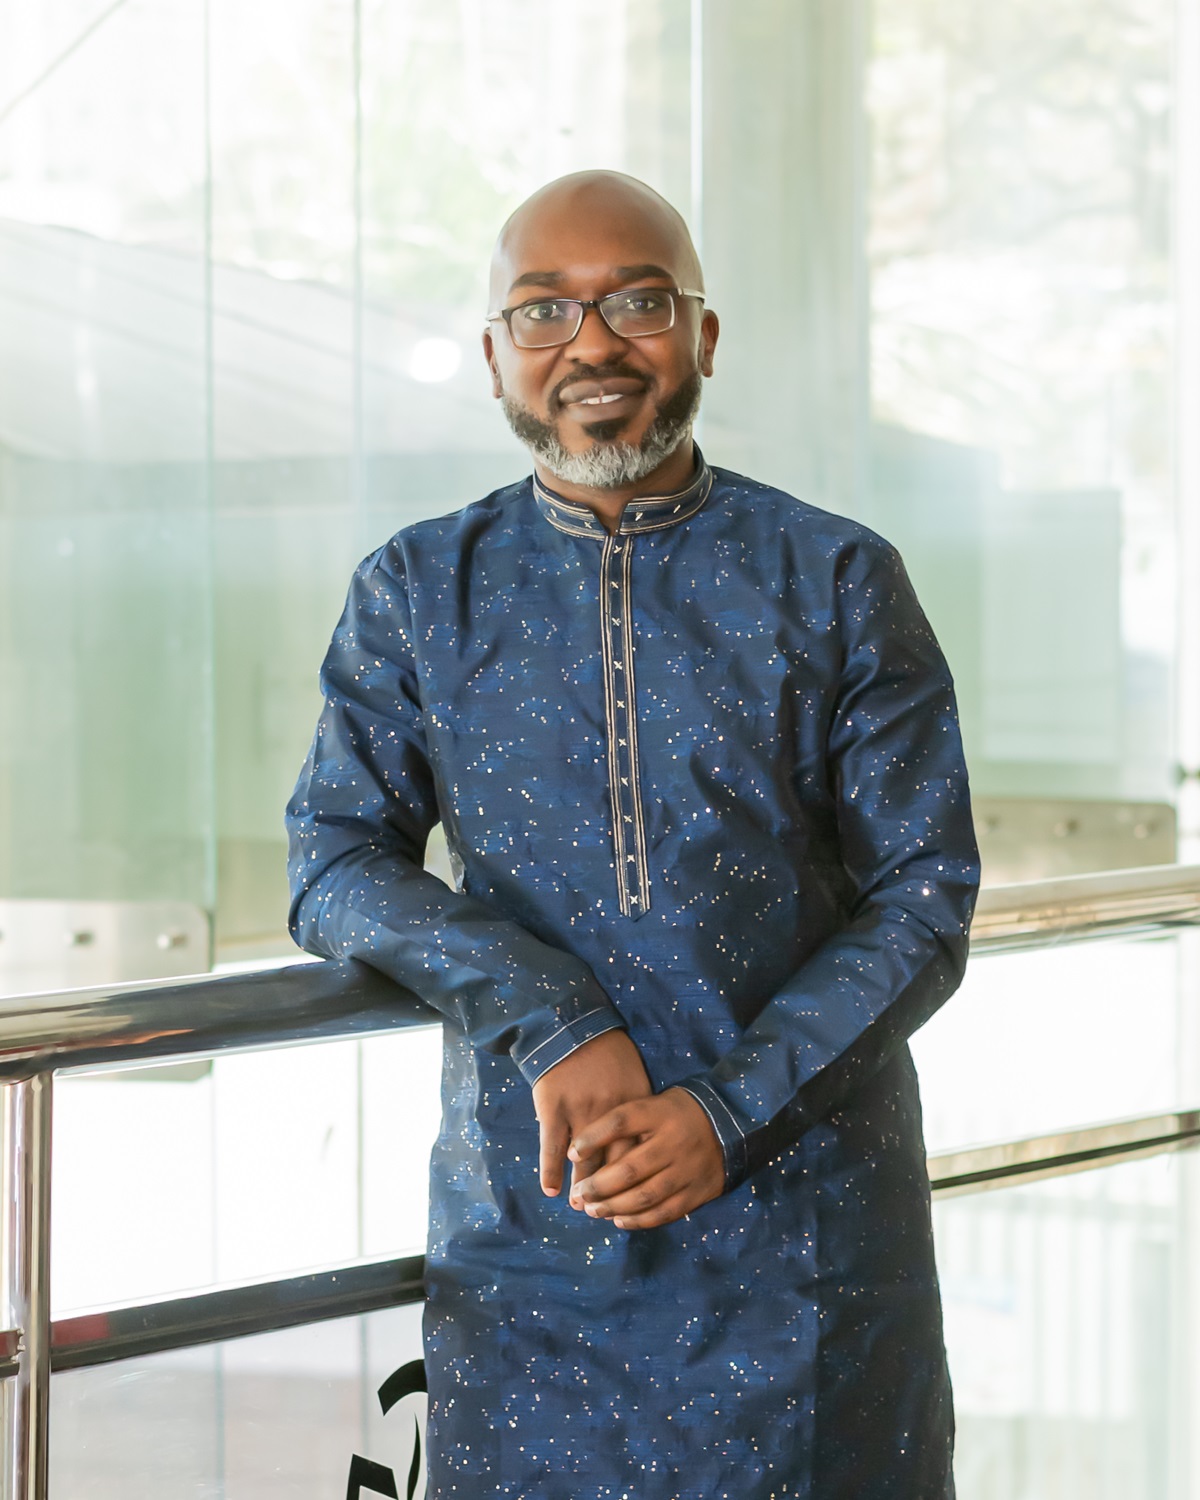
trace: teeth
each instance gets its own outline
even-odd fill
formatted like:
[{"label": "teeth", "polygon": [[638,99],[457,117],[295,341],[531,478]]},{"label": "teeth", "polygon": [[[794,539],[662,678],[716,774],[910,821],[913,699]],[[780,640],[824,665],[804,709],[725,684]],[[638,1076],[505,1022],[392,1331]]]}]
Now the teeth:
[{"label": "teeth", "polygon": [[583,398],[578,404],[607,404],[622,398],[623,393],[611,393],[588,398]]}]

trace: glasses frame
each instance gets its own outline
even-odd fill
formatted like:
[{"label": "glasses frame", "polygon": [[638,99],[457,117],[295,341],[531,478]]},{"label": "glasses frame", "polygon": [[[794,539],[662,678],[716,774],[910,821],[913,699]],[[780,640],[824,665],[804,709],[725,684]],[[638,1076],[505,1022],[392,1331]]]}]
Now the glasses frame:
[{"label": "glasses frame", "polygon": [[[623,339],[656,336],[674,329],[677,319],[677,298],[689,298],[704,302],[705,293],[680,287],[637,286],[617,290],[597,299],[582,299],[569,297],[539,296],[486,315],[485,322],[504,321],[514,347],[525,350],[560,348],[571,343],[580,334],[588,309],[596,309],[607,327],[618,337]],[[550,302],[573,305],[579,309],[576,326],[569,336],[546,344],[523,344],[513,335],[511,319],[513,315],[530,306]],[[605,310],[605,303],[617,298],[634,295],[640,292],[666,293],[670,297],[671,317],[665,328],[641,333],[623,333],[614,327]]]}]

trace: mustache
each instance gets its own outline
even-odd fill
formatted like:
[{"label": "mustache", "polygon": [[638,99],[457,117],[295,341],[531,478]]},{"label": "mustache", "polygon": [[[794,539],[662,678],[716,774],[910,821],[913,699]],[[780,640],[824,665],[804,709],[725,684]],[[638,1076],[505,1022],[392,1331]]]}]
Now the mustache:
[{"label": "mustache", "polygon": [[547,398],[547,407],[550,414],[555,415],[562,410],[561,391],[583,379],[596,379],[617,377],[635,380],[645,389],[650,383],[643,371],[638,370],[618,359],[599,366],[579,365],[568,375],[558,382]]}]

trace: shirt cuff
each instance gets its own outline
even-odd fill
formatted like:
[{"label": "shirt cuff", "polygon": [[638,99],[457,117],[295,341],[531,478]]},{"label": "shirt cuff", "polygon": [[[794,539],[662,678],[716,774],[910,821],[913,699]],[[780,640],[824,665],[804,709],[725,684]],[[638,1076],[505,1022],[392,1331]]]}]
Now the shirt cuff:
[{"label": "shirt cuff", "polygon": [[691,1094],[704,1110],[712,1126],[722,1150],[725,1172],[725,1191],[729,1192],[738,1186],[746,1176],[748,1160],[745,1135],[726,1103],[704,1075],[696,1075],[676,1085]]},{"label": "shirt cuff", "polygon": [[616,1029],[625,1029],[625,1024],[619,1013],[609,1001],[564,1024],[527,1050],[512,1049],[512,1056],[525,1079],[531,1086],[545,1073],[583,1045],[605,1032]]}]

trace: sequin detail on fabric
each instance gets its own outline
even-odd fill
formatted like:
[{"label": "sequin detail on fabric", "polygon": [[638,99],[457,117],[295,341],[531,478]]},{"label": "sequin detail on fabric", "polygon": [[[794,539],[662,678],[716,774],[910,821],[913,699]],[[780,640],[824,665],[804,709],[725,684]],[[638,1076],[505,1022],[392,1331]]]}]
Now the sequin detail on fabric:
[{"label": "sequin detail on fabric", "polygon": [[[431,1158],[425,1321],[429,1393],[428,1492],[441,1500],[953,1500],[951,1396],[945,1364],[916,1076],[904,1041],[956,988],[979,870],[949,674],[895,551],[867,529],[700,460],[686,492],[631,501],[612,536],[594,514],[524,479],[452,515],[405,528],[358,569],[322,674],[325,708],[290,810],[294,933],[311,952],[369,962],[421,997],[443,1024],[442,1127]],[[565,1058],[615,1027],[627,1030],[655,1092],[681,1086],[697,1100],[723,1147],[727,1191],[678,1222],[628,1234],[542,1194],[533,1087]],[[458,866],[454,891],[421,867],[427,836],[439,820]],[[613,865],[631,871],[624,911]]]}]

